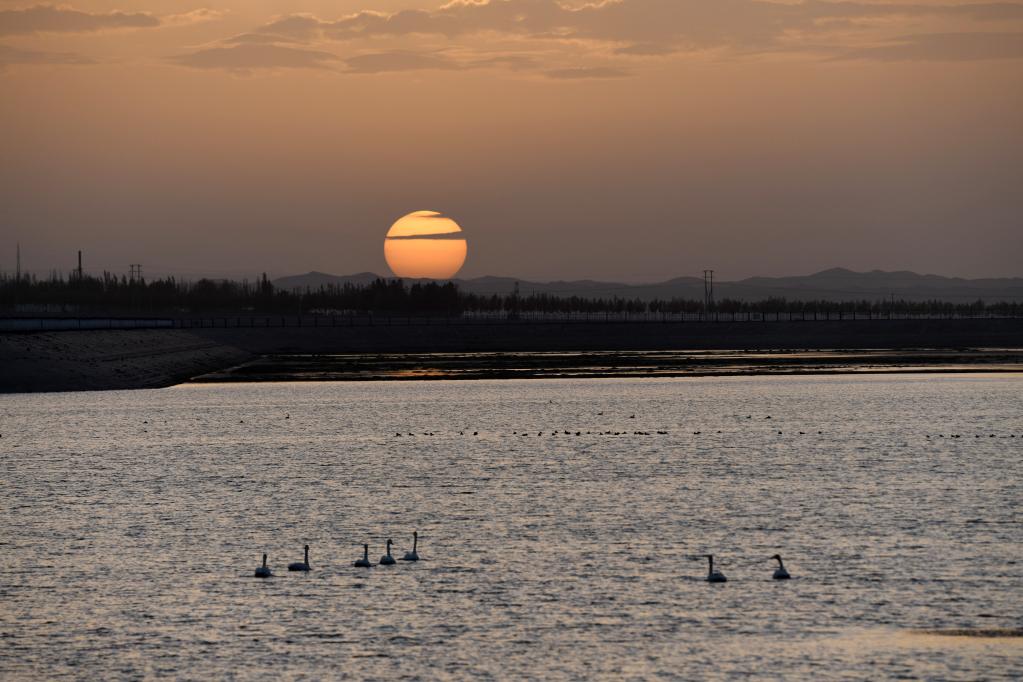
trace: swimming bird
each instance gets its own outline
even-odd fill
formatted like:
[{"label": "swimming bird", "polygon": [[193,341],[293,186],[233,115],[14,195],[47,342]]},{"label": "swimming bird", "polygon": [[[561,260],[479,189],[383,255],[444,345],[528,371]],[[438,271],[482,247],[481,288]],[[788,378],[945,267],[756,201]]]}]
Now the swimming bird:
[{"label": "swimming bird", "polygon": [[709,561],[709,568],[706,580],[711,583],[722,583],[727,582],[727,579],[722,572],[714,570],[714,556],[710,554],[704,555]]},{"label": "swimming bird", "polygon": [[419,561],[419,556],[417,550],[418,535],[417,531],[414,531],[413,536],[414,541],[412,550],[405,553],[404,557],[402,557],[402,561]]},{"label": "swimming bird", "polygon": [[366,568],[370,568],[372,565],[368,558],[368,544],[364,544],[364,555],[362,559],[356,560],[353,564],[354,567]]},{"label": "swimming bird", "polygon": [[778,580],[784,580],[792,578],[786,569],[785,569],[782,558],[779,554],[775,554],[770,558],[778,561],[779,567],[773,572],[773,579]]},{"label": "swimming bird", "polygon": [[309,545],[304,545],[304,562],[293,562],[287,565],[287,569],[290,571],[310,571],[311,569],[309,562]]},{"label": "swimming bird", "polygon": [[263,578],[268,578],[273,576],[272,571],[268,568],[267,563],[267,554],[263,553],[262,565],[256,569],[255,568],[254,577]]},{"label": "swimming bird", "polygon": [[392,540],[388,539],[386,544],[387,548],[386,554],[382,556],[379,562],[380,565],[394,565],[396,562],[391,553]]}]

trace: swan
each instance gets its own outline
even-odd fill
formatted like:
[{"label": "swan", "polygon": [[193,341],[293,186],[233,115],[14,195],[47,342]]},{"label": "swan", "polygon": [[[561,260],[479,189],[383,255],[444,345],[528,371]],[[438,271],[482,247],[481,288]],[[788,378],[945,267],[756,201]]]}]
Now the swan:
[{"label": "swan", "polygon": [[778,580],[784,580],[792,578],[786,569],[785,569],[782,558],[779,554],[775,554],[770,558],[778,561],[779,567],[773,572],[773,579]]},{"label": "swan", "polygon": [[387,548],[386,554],[382,556],[379,562],[380,565],[394,565],[396,562],[391,553],[392,540],[388,539],[386,544]]},{"label": "swan", "polygon": [[267,563],[267,554],[264,553],[262,559],[262,565],[256,569],[255,568],[254,576],[260,578],[268,578],[273,576],[272,571],[268,568]]},{"label": "swan", "polygon": [[405,553],[404,557],[401,557],[403,561],[419,561],[419,556],[417,552],[417,545],[418,535],[417,531],[414,531],[413,536],[414,540],[413,547],[411,551]]},{"label": "swan", "polygon": [[714,559],[713,555],[709,554],[704,556],[709,559],[709,568],[706,580],[711,583],[723,583],[728,581],[724,574],[714,569]]},{"label": "swan", "polygon": [[353,564],[354,567],[369,568],[373,565],[369,562],[368,555],[368,544],[364,544],[364,555],[362,559],[356,560]]},{"label": "swan", "polygon": [[304,545],[304,562],[296,562],[290,563],[287,567],[289,571],[310,571],[311,569],[309,562],[309,545]]}]

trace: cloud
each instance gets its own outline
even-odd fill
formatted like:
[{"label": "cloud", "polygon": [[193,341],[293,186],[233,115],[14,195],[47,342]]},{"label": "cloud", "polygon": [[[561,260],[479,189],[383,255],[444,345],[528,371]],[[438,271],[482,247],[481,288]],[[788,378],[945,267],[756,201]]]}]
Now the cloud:
[{"label": "cloud", "polygon": [[761,0],[604,0],[577,6],[562,5],[558,0],[454,0],[434,10],[412,9],[389,13],[365,10],[330,22],[307,14],[282,16],[263,27],[264,31],[305,39],[320,38],[339,40],[416,35],[432,35],[452,38],[474,34],[493,33],[547,40],[590,40],[646,46],[645,49],[736,47],[745,49],[771,45],[793,31],[817,30],[831,21],[917,17],[941,17],[979,21],[1023,20],[1023,2],[966,3],[934,5],[915,3],[805,0],[795,3]]},{"label": "cloud", "polygon": [[442,54],[420,53],[407,51],[390,51],[384,52],[362,54],[345,60],[351,73],[375,73],[420,70],[454,70],[464,68],[459,63]]},{"label": "cloud", "polygon": [[[555,80],[626,78],[630,73],[606,61],[645,57],[662,57],[686,52],[730,50],[740,54],[790,52],[853,59],[897,59],[899,54],[1015,54],[1013,45],[961,45],[967,38],[924,37],[881,44],[874,34],[875,47],[859,49],[828,43],[837,31],[874,27],[891,34],[894,27],[936,17],[946,23],[1023,21],[1023,2],[976,2],[932,5],[921,2],[883,2],[848,0],[592,0],[568,5],[559,0],[453,0],[435,9],[407,9],[389,13],[365,10],[330,21],[306,13],[279,16],[253,31],[231,37],[218,44],[174,59],[179,65],[236,70],[291,68],[330,68],[336,60],[346,73],[363,74],[433,70],[501,69],[534,72]],[[359,46],[392,44],[399,38],[403,49],[374,49],[340,56],[312,49],[325,41],[350,42]]]},{"label": "cloud", "polygon": [[604,67],[580,67],[576,68],[569,68],[549,70],[543,73],[549,78],[565,80],[578,79],[608,79],[628,77],[628,73],[619,69]]},{"label": "cloud", "polygon": [[169,60],[179,65],[200,69],[223,69],[240,73],[245,73],[258,70],[295,69],[331,69],[339,59],[337,55],[327,52],[268,44],[243,43],[225,47],[216,47],[199,50],[188,54],[170,57]]},{"label": "cloud", "polygon": [[39,33],[69,33],[92,32],[110,29],[131,28],[146,28],[159,26],[162,20],[145,12],[134,12],[130,13],[118,11],[103,13],[91,13],[64,6],[38,5],[29,8],[0,11],[0,35],[27,35]]},{"label": "cloud", "polygon": [[224,44],[265,44],[288,43],[294,43],[299,42],[295,39],[273,34],[253,33],[244,33],[233,36],[222,41]]},{"label": "cloud", "polygon": [[677,50],[669,46],[646,43],[637,43],[614,49],[613,53],[617,55],[636,56],[646,57],[647,56],[662,56],[671,54]]},{"label": "cloud", "polygon": [[166,16],[161,19],[161,24],[169,26],[181,26],[207,22],[217,20],[223,17],[227,14],[227,10],[218,10],[206,8],[201,8],[184,13]]},{"label": "cloud", "polygon": [[95,62],[91,59],[79,54],[40,51],[20,48],[4,45],[0,45],[0,68],[10,65],[55,64],[90,64]]},{"label": "cloud", "polygon": [[297,39],[306,39],[318,36],[329,22],[324,22],[309,14],[294,14],[278,18],[263,26],[258,32],[275,34]]},{"label": "cloud", "polygon": [[969,61],[1023,58],[1023,33],[1002,33],[980,32],[976,33],[943,33],[921,34],[901,37],[889,44],[852,50],[833,59],[837,60],[916,61]]}]

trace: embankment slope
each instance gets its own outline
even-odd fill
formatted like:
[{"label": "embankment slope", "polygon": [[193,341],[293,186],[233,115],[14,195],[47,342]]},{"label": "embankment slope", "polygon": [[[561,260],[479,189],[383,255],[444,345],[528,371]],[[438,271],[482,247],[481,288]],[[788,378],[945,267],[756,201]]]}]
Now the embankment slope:
[{"label": "embankment slope", "polygon": [[78,331],[20,334],[0,334],[0,392],[34,392],[153,388],[173,385],[204,373],[221,369],[243,362],[254,357],[249,352],[180,330],[113,330],[109,331]]}]

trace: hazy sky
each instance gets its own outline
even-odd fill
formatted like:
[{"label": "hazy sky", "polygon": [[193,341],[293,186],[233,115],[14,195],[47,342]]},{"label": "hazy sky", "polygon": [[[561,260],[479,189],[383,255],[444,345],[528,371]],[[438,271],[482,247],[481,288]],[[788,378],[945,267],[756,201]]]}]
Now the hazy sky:
[{"label": "hazy sky", "polygon": [[592,278],[650,282],[715,268],[718,279],[806,273],[830,267],[903,269],[971,277],[1023,274],[1023,2],[667,0],[456,0],[447,4],[417,0],[160,0],[144,1],[84,0],[50,6],[0,0],[0,269],[13,271],[16,240],[28,270],[71,269],[77,248],[86,251],[86,269],[127,272],[129,263],[142,263],[144,273],[180,276],[384,272],[383,239],[393,220],[414,210],[437,210],[458,220],[468,237],[469,255],[462,276],[507,275],[536,279]]}]

